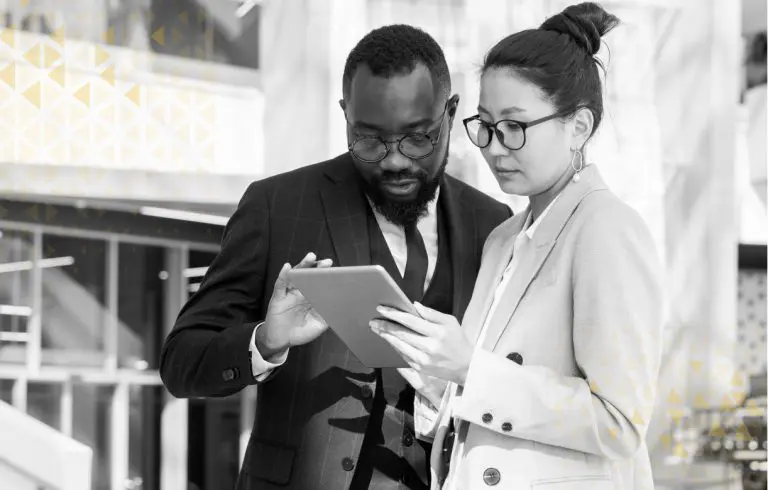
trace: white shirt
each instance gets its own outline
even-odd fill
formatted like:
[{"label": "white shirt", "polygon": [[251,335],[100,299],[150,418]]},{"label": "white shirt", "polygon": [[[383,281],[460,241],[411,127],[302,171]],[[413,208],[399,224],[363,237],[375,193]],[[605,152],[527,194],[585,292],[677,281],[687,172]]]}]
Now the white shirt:
[{"label": "white shirt", "polygon": [[[428,259],[428,267],[424,287],[425,292],[429,286],[436,266],[438,255],[438,233],[437,204],[440,189],[438,188],[434,199],[429,202],[426,215],[417,221],[417,227],[423,239]],[[371,206],[378,224],[401,276],[404,274],[407,260],[407,247],[404,228],[389,221]],[[414,423],[417,437],[430,440],[434,437],[433,433],[437,420],[437,408],[417,391],[414,402]],[[273,369],[283,364],[287,358],[288,351],[279,357],[270,361],[265,360],[259,353],[255,343],[255,331],[262,325],[258,325],[252,335],[250,345],[252,372],[257,382],[265,379]],[[427,382],[434,383],[444,389],[446,385],[438,380],[431,379]]]},{"label": "white shirt", "polygon": [[[524,250],[528,247],[537,229],[559,196],[559,193],[542,213],[534,223],[532,219],[532,212],[529,210],[526,220],[521,231],[517,236],[513,245],[512,256],[508,265],[503,273],[495,290],[493,300],[480,332],[476,343],[476,347],[481,346],[486,336],[490,322],[496,309],[503,299],[505,291],[519,264],[520,259],[525,256]],[[445,483],[443,490],[456,490],[451,477]],[[456,393],[456,386],[452,386],[451,398],[447,401],[447,409],[451,411],[451,404]],[[462,448],[460,442],[454,454],[461,454]],[[458,474],[458,471],[452,470],[448,476]],[[461,464],[460,458],[457,464]]]}]

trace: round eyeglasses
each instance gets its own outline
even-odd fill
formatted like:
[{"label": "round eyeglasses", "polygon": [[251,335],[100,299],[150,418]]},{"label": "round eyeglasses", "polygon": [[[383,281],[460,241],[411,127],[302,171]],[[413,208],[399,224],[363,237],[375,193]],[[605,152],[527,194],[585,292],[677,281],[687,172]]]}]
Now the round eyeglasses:
[{"label": "round eyeglasses", "polygon": [[489,146],[495,133],[499,142],[506,148],[510,150],[519,150],[526,144],[526,129],[542,123],[566,115],[563,113],[556,113],[533,121],[526,122],[508,119],[502,120],[492,123],[483,120],[477,115],[464,119],[463,123],[469,138],[472,143],[480,148],[485,148]]},{"label": "round eyeglasses", "polygon": [[[384,160],[395,146],[401,154],[408,158],[417,160],[426,158],[432,154],[441,136],[447,108],[447,104],[439,120],[439,126],[431,131],[423,133],[408,133],[395,140],[386,140],[379,136],[365,135],[358,135],[348,146],[349,151],[358,159],[364,162],[374,164]],[[433,134],[436,130],[438,134]]]}]

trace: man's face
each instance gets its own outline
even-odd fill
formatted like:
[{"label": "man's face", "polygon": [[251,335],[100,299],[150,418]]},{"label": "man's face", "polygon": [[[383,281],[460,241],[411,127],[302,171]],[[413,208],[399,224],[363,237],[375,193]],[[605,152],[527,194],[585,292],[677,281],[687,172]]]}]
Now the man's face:
[{"label": "man's face", "polygon": [[[400,224],[404,224],[415,221],[426,212],[428,203],[433,199],[447,163],[450,131],[459,96],[454,96],[446,103],[426,66],[420,64],[410,73],[387,78],[374,76],[366,65],[359,66],[351,82],[347,100],[341,102],[348,122],[347,135],[349,145],[362,137],[376,137],[389,143],[389,153],[380,161],[373,163],[362,160],[355,152],[350,152],[366,188],[366,192],[376,208],[390,221]],[[400,151],[397,142],[402,136],[413,134],[435,141],[434,150],[425,158],[413,158]]]}]

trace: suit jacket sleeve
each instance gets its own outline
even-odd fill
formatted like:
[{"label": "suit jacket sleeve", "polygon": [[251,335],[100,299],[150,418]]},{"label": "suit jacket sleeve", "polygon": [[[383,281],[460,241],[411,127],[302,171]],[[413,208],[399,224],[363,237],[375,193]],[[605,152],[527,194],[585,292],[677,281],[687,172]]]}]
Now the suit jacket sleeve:
[{"label": "suit jacket sleeve", "polygon": [[[639,216],[627,207],[616,210],[605,209],[595,214],[578,232],[572,265],[573,337],[575,359],[583,376],[565,376],[547,367],[515,364],[498,354],[476,348],[463,391],[454,404],[454,416],[502,434],[603,456],[615,460],[631,458],[642,444],[653,409],[661,352],[661,335],[663,303],[659,266],[650,234]],[[512,430],[501,429],[505,421],[512,425]],[[492,414],[491,423],[483,414]]]},{"label": "suit jacket sleeve", "polygon": [[224,230],[220,251],[210,266],[198,290],[182,309],[171,332],[164,344],[161,356],[160,373],[166,388],[176,397],[230,395],[255,382],[251,372],[249,345],[254,328],[263,318],[263,298],[268,255],[269,211],[267,198],[260,184],[255,182],[248,188]]}]

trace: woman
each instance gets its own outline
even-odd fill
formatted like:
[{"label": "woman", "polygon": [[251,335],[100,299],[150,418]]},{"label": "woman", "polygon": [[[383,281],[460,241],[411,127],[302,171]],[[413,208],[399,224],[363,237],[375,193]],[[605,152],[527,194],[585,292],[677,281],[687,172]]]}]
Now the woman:
[{"label": "woman", "polygon": [[530,197],[527,209],[499,226],[488,238],[473,296],[461,326],[455,318],[416,305],[422,318],[381,307],[382,320],[373,321],[370,327],[393,345],[420,374],[452,382],[442,401],[441,420],[432,455],[433,488],[470,489],[492,486],[503,489],[653,489],[645,435],[654,404],[660,359],[663,304],[660,283],[660,268],[651,236],[641,217],[606,188],[595,166],[586,166],[582,150],[599,125],[603,112],[601,83],[595,58],[602,36],[619,22],[593,2],[569,7],[543,23],[540,28],[516,33],[499,42],[487,55],[482,69],[479,114],[464,121],[470,139],[480,149],[504,192]]}]

